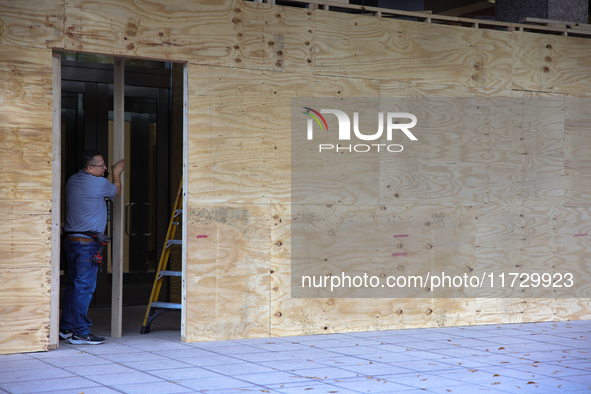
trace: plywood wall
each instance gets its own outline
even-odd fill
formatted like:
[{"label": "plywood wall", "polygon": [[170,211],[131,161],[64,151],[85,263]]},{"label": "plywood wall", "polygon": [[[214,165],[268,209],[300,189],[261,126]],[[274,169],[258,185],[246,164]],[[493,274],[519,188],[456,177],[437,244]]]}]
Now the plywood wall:
[{"label": "plywood wall", "polygon": [[[589,40],[531,33],[473,29],[239,1],[52,0],[41,3],[32,0],[0,3],[0,103],[2,107],[0,127],[0,168],[6,179],[0,186],[1,242],[0,279],[9,285],[0,288],[0,352],[43,350],[48,345],[51,190],[51,49],[189,62],[189,121],[188,194],[187,341],[401,328],[591,318],[589,299],[380,299],[290,299],[291,231],[290,105],[292,97],[371,97],[383,101],[397,97],[435,98],[453,97],[450,118],[460,120],[468,106],[480,101],[495,120],[494,135],[477,129],[476,136],[460,130],[453,139],[437,134],[401,155],[374,162],[381,170],[375,193],[377,205],[428,216],[433,209],[448,212],[452,224],[470,224],[442,250],[443,260],[433,260],[433,252],[421,251],[419,261],[448,262],[459,254],[454,245],[462,244],[461,261],[495,265],[531,263],[587,269],[590,240],[571,235],[587,233],[591,191],[588,157],[591,141],[586,137],[589,121]],[[544,96],[544,101],[527,100]]]},{"label": "plywood wall", "polygon": [[28,49],[3,45],[0,52],[0,107],[0,167],[3,176],[0,185],[0,275],[2,282],[0,289],[0,353],[46,350],[49,343],[49,319],[51,232],[52,165],[51,125],[52,57],[51,50]]}]

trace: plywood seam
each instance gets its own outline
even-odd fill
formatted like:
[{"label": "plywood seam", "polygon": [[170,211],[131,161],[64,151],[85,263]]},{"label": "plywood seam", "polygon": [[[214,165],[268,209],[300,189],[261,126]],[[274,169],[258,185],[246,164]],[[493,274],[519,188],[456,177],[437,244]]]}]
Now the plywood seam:
[{"label": "plywood seam", "polygon": [[[273,73],[279,75],[287,75],[304,76],[308,77],[317,75],[314,72],[310,73],[306,72],[306,73],[297,71],[277,70],[269,68],[261,68],[239,67],[231,67],[224,65],[212,64],[197,62],[187,61],[188,65],[195,66],[208,67],[233,70],[258,71],[268,73]],[[346,77],[351,79],[368,80],[378,80],[375,78],[351,77]],[[328,75],[318,74],[318,76],[328,76],[333,77],[335,76]],[[342,77],[341,75],[337,75],[338,78]],[[164,61],[170,61],[168,58]],[[175,60],[175,62],[181,62],[176,60]]]}]

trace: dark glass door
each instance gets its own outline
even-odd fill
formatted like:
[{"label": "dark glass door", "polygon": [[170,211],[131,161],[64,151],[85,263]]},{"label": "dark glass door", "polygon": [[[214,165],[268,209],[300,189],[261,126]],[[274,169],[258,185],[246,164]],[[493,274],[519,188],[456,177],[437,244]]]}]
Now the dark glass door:
[{"label": "dark glass door", "polygon": [[[123,174],[124,180],[126,212],[126,234],[124,238],[124,273],[123,304],[128,305],[147,304],[154,279],[155,271],[166,234],[170,211],[169,191],[170,157],[170,69],[145,69],[141,67],[126,67],[125,80],[125,149],[126,169]],[[106,162],[112,166],[113,102],[113,64],[104,64],[62,60],[62,196],[68,178],[77,171],[77,159],[84,149],[95,149],[101,152]],[[99,275],[93,305],[110,305],[112,286],[110,247],[105,254],[105,262]],[[62,223],[65,216],[65,206],[62,200]],[[109,220],[106,233],[111,233]],[[161,294],[168,293],[165,286]],[[62,258],[62,269],[66,268]]]}]

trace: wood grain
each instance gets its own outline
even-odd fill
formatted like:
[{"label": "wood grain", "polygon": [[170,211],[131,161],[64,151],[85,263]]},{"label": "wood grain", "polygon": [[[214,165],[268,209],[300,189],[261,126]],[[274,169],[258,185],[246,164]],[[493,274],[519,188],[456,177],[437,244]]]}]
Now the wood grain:
[{"label": "wood grain", "polygon": [[587,39],[552,35],[546,35],[518,32],[513,32],[514,37],[513,50],[513,60],[512,85],[514,89],[523,90],[555,92],[565,93],[582,96],[586,95],[589,91],[590,82],[587,70],[580,65],[587,64],[591,59],[591,51]]},{"label": "wood grain", "polygon": [[290,201],[291,185],[291,119],[290,110],[292,97],[321,97],[338,95],[342,97],[377,97],[379,87],[375,81],[355,79],[347,80],[328,77],[313,77],[275,72],[265,72],[190,65],[189,74],[189,126],[191,130],[189,137],[189,199],[194,202],[271,203]]},{"label": "wood grain", "polygon": [[511,205],[518,205],[527,200],[542,200],[562,203],[564,193],[562,101],[560,97],[505,98],[499,97],[477,98],[452,98],[436,97],[396,99],[383,96],[381,104],[385,111],[402,108],[416,116],[419,121],[415,129],[418,141],[407,141],[404,152],[380,156],[380,197],[382,202],[399,204],[423,202],[473,205],[492,202],[501,202]]},{"label": "wood grain", "polygon": [[35,0],[20,0],[18,1],[4,1],[0,3],[0,45],[15,46],[32,49],[35,48],[44,48],[63,47],[64,43],[63,29],[64,19],[64,6],[65,0],[49,0],[40,2]]},{"label": "wood grain", "polygon": [[269,331],[270,257],[270,219],[271,207],[267,205],[242,204],[238,205],[196,205],[190,204],[185,222],[188,227],[187,238],[187,326],[186,341],[266,337]]},{"label": "wood grain", "polygon": [[[29,40],[37,40],[48,33],[42,26],[45,21],[42,5],[39,13],[32,10],[31,29],[24,33],[22,14],[16,9],[6,10],[7,5],[3,3],[2,16],[5,25],[1,29],[0,72],[4,76],[0,81],[0,169],[3,174],[3,180],[0,184],[0,251],[3,257],[0,261],[0,275],[3,284],[0,289],[0,353],[46,350],[49,343],[49,316],[51,244],[52,154],[52,55],[51,50],[28,48],[6,45],[19,31],[23,34],[15,44],[22,45]],[[23,7],[32,7],[34,2],[23,2]],[[35,18],[43,14],[43,22],[37,23]],[[45,46],[45,42],[37,42],[38,46]],[[49,16],[46,23],[53,23]]]},{"label": "wood grain", "polygon": [[0,273],[3,283],[0,289],[0,349],[0,354],[37,351],[47,350],[49,343],[49,313],[50,283],[50,269],[49,264],[45,267],[31,268],[0,268]]},{"label": "wood grain", "polygon": [[434,25],[394,19],[387,19],[341,13],[337,14],[319,10],[316,17],[317,25],[317,37],[316,72],[322,74],[384,79],[394,79],[402,81],[449,84],[474,87],[500,88],[508,89],[511,73],[511,33],[483,30],[471,30],[458,27]]},{"label": "wood grain", "polygon": [[569,206],[591,206],[591,127],[589,121],[589,105],[591,105],[591,98],[587,97],[575,97],[569,95],[565,97],[565,160],[564,164],[565,168],[565,181],[566,185],[565,200],[565,204]]},{"label": "wood grain", "polygon": [[[120,56],[189,62],[189,101],[187,183],[188,258],[185,295],[187,341],[407,328],[591,318],[589,267],[591,179],[588,96],[589,80],[585,66],[591,57],[588,40],[530,33],[470,29],[233,0],[159,3],[143,0],[55,0],[40,2],[26,0],[0,4],[0,101],[0,167],[4,175],[0,190],[0,252],[6,257],[0,264],[0,276],[7,285],[0,288],[0,352],[44,350],[47,344],[52,178],[51,118],[52,104],[51,48]],[[311,250],[329,256],[324,270],[333,270],[330,259],[341,258],[354,269],[367,251],[331,242],[324,251],[320,242],[346,230],[368,242],[372,235],[406,231],[410,237],[390,246],[405,253],[380,273],[413,274],[419,266],[475,273],[516,268],[524,272],[573,273],[581,283],[564,298],[535,298],[535,291],[490,293],[486,298],[452,298],[403,299],[399,298],[292,298],[291,269],[294,237],[291,218],[307,211],[310,227],[319,237],[310,241]],[[381,110],[389,111],[401,105],[397,97],[412,97],[407,110],[435,122],[425,127],[418,144],[406,143],[402,154],[369,159],[367,166],[356,168],[360,175],[378,172],[377,186],[360,182],[348,191],[346,206],[335,191],[340,182],[327,183],[325,200],[303,208],[292,206],[291,113],[292,98],[377,98]],[[25,294],[17,300],[14,292]]]},{"label": "wood grain", "polygon": [[34,49],[26,50],[17,47],[3,46],[0,52],[0,71],[5,77],[0,80],[0,104],[2,108],[0,115],[0,166],[3,170],[3,181],[0,185],[0,197],[4,199],[50,200],[52,191],[52,148],[51,144],[52,116],[52,70],[51,66],[52,58],[51,51]]},{"label": "wood grain", "polygon": [[65,49],[70,50],[159,59],[180,60],[236,68],[247,68],[312,73],[314,64],[314,12],[306,9],[266,5],[236,0],[189,2],[179,0],[169,1],[164,4],[147,1],[125,1],[107,0],[97,1],[78,0],[66,3]]},{"label": "wood grain", "polygon": [[3,257],[0,261],[0,269],[19,268],[29,268],[34,269],[40,267],[49,267],[51,258],[51,214],[40,214],[24,211],[20,211],[9,217],[5,216],[0,219],[0,248]]},{"label": "wood grain", "polygon": [[[294,206],[280,204],[273,207],[271,238],[272,238],[271,313],[271,336],[277,336],[394,329],[406,328],[473,324],[473,299],[441,299],[437,298],[417,299],[367,298],[360,300],[330,297],[312,298],[293,298],[293,289],[290,284],[290,277],[293,261],[292,250],[293,230],[290,222],[294,216]],[[469,240],[466,246],[459,246],[462,230],[469,238],[473,231],[469,224],[471,212],[463,215],[460,211],[447,209],[443,207],[433,207],[429,210],[409,209],[398,207],[390,207],[385,211],[379,209],[385,222],[390,223],[390,231],[406,231],[412,233],[411,237],[400,238],[392,247],[417,256],[402,259],[393,267],[395,275],[412,273],[414,264],[449,266],[468,257],[473,249]],[[465,228],[450,231],[451,217],[459,215],[464,218]],[[351,207],[338,206],[337,211],[344,213],[348,209],[352,212],[359,212]],[[432,230],[431,234],[421,238],[422,228],[428,228]],[[446,258],[447,254],[454,255],[455,262]],[[414,222],[418,231],[411,231]],[[425,226],[426,221],[432,221],[429,226]],[[423,254],[423,249],[428,250],[427,255]],[[447,244],[451,237],[455,240]]]}]

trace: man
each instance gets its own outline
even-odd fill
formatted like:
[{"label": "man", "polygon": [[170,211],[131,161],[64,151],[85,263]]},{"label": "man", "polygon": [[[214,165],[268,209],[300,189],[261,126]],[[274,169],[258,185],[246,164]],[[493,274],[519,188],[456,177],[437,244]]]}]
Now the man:
[{"label": "man", "polygon": [[68,179],[66,187],[66,220],[64,228],[65,235],[64,246],[68,264],[68,279],[65,287],[60,324],[60,339],[68,339],[73,344],[101,344],[106,339],[92,334],[89,327],[92,323],[87,316],[88,309],[95,289],[99,264],[95,256],[101,247],[99,243],[92,241],[92,233],[102,234],[106,230],[107,218],[107,211],[105,198],[112,198],[121,192],[121,183],[120,176],[125,167],[124,159],[112,166],[113,182],[109,182],[104,176],[107,168],[101,154],[94,150],[85,150],[82,155],[79,162],[79,171]]}]

